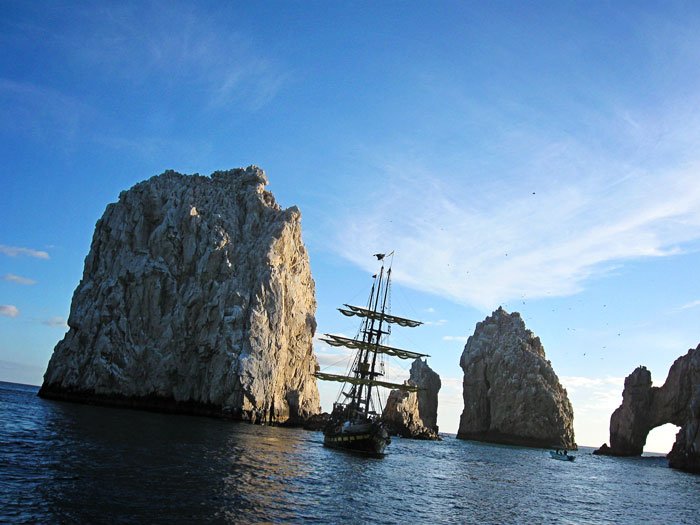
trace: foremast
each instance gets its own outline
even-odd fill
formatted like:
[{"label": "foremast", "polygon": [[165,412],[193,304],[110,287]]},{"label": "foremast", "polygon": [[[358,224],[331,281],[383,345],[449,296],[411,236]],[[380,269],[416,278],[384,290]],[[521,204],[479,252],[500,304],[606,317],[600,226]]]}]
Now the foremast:
[{"label": "foremast", "polygon": [[357,336],[353,339],[327,334],[321,340],[332,346],[340,346],[357,350],[351,370],[352,375],[339,375],[316,372],[316,377],[323,380],[339,381],[346,384],[340,394],[346,398],[342,404],[352,409],[355,414],[367,417],[377,414],[373,406],[373,392],[378,387],[382,387],[407,391],[417,391],[418,387],[414,385],[391,383],[377,379],[383,375],[383,356],[388,355],[404,359],[414,359],[420,357],[428,357],[428,355],[392,347],[382,344],[383,340],[390,334],[392,324],[407,327],[418,327],[422,322],[391,315],[389,302],[391,282],[391,261],[386,268],[386,258],[393,256],[393,252],[387,256],[383,254],[374,254],[381,263],[381,269],[375,276],[366,308],[348,305],[338,309],[344,316],[356,316],[362,318],[362,324]]}]

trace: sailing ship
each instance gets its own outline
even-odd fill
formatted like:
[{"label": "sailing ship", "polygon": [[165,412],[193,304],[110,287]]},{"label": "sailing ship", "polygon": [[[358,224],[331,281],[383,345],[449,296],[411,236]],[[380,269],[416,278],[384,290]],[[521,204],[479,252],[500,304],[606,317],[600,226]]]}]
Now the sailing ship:
[{"label": "sailing ship", "polygon": [[381,420],[382,409],[379,388],[397,389],[413,392],[420,390],[416,385],[391,383],[380,379],[385,373],[384,356],[391,356],[403,359],[414,359],[428,355],[392,347],[385,344],[393,325],[405,327],[418,327],[422,322],[392,315],[390,311],[391,265],[393,253],[374,255],[381,264],[380,271],[373,276],[373,282],[366,307],[347,305],[338,309],[344,316],[362,318],[358,334],[352,339],[338,335],[324,334],[321,340],[335,347],[345,347],[356,351],[348,375],[338,375],[316,371],[317,379],[344,382],[324,430],[324,446],[343,449],[378,456],[383,455],[385,448],[390,442],[390,438]]}]

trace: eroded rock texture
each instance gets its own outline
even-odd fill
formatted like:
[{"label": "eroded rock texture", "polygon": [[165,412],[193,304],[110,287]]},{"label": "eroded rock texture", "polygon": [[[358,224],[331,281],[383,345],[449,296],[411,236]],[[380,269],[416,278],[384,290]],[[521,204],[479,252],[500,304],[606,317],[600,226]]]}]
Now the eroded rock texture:
[{"label": "eroded rock texture", "polygon": [[528,330],[517,312],[509,314],[500,307],[483,321],[477,324],[474,334],[469,338],[462,355],[460,364],[464,372],[463,393],[465,407],[461,417],[457,438],[535,447],[554,447],[574,449],[573,410],[566,391],[561,385],[550,363],[545,357],[544,349],[538,337]]},{"label": "eroded rock texture", "polygon": [[55,348],[39,394],[46,397],[228,416],[245,420],[295,423],[321,410],[314,372],[316,361],[312,351],[316,305],[308,258],[301,239],[300,212],[295,206],[283,211],[265,188],[268,179],[260,168],[250,168],[216,172],[209,177],[165,172],[121,193],[118,202],[108,205],[96,228],[81,280],[73,296],[68,323],[70,330]]},{"label": "eroded rock texture", "polygon": [[408,382],[421,388],[418,392],[406,392],[399,390],[393,390],[389,396],[382,417],[390,434],[409,438],[433,440],[439,440],[437,420],[438,394],[441,387],[440,376],[430,368],[426,362],[416,358],[412,365]]},{"label": "eroded rock texture", "polygon": [[622,405],[612,413],[610,424],[610,447],[601,448],[597,453],[621,456],[636,456],[642,454],[648,433],[652,429],[663,424],[670,423],[681,427],[671,451],[668,455],[670,466],[684,470],[700,473],[700,345],[676,360],[671,367],[666,381],[662,387],[652,387],[651,373],[643,366],[638,367],[625,380]]}]

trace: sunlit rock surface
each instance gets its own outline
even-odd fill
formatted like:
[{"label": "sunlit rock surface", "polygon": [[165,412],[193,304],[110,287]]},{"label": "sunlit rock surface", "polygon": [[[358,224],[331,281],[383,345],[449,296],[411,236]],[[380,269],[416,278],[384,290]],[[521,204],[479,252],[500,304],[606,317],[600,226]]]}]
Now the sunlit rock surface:
[{"label": "sunlit rock surface", "polygon": [[538,337],[528,330],[517,312],[509,314],[500,307],[483,321],[478,323],[473,335],[469,337],[461,358],[460,365],[464,372],[463,392],[464,408],[460,421],[458,438],[533,447],[555,447],[572,449],[576,447],[573,428],[573,410],[566,391],[561,385],[550,363],[545,357],[544,349]]},{"label": "sunlit rock surface", "polygon": [[268,179],[259,168],[215,172],[209,177],[166,172],[120,193],[118,202],[109,205],[96,227],[82,278],[73,296],[67,333],[54,349],[40,393],[44,397],[226,416],[245,420],[296,423],[320,411],[312,343],[315,326],[315,297],[308,257],[301,238],[300,213],[295,206],[283,211],[265,188]]},{"label": "sunlit rock surface", "polygon": [[668,423],[681,427],[676,436],[676,440],[668,457],[670,466],[693,472],[700,472],[700,345],[676,360],[670,368],[667,379],[661,388],[652,386],[651,373],[643,366],[638,367],[625,380],[622,405],[612,413],[610,424],[610,447],[605,446],[595,452],[602,455],[637,456],[642,454],[648,433],[655,427]]},{"label": "sunlit rock surface", "polygon": [[441,387],[440,376],[430,368],[426,362],[416,358],[411,367],[409,383],[422,388],[417,392],[406,392],[399,390],[393,390],[389,396],[382,417],[390,434],[409,438],[434,440],[439,439],[437,421],[438,393]]}]

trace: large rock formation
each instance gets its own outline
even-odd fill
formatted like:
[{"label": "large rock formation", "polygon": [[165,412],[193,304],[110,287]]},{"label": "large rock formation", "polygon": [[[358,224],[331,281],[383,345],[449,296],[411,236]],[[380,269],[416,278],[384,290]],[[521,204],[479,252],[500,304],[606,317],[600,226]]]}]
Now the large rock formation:
[{"label": "large rock formation", "polygon": [[300,212],[295,206],[283,211],[265,188],[268,179],[258,167],[214,172],[210,177],[165,172],[121,193],[118,202],[109,205],[97,224],[81,282],[74,293],[68,323],[70,330],[54,349],[40,393],[44,397],[229,416],[245,420],[295,423],[321,410],[314,372],[317,363],[312,350],[316,305],[308,258],[301,239]]},{"label": "large rock formation", "polygon": [[543,447],[575,448],[573,425],[573,410],[566,393],[545,355],[541,342],[525,325],[518,312],[510,314],[500,308],[483,321],[478,323],[473,335],[469,338],[462,355],[460,365],[464,372],[463,393],[465,407],[461,417],[457,438],[524,446]]},{"label": "large rock formation", "polygon": [[690,349],[687,354],[677,359],[670,368],[668,376],[662,387],[653,387],[650,372],[643,366],[638,367],[625,380],[622,405],[612,413],[610,424],[610,447],[604,446],[596,453],[620,456],[637,456],[642,454],[648,433],[652,429],[663,424],[670,423],[681,427],[677,435],[672,450],[668,455],[670,467],[700,473],[700,345],[694,349]]},{"label": "large rock formation", "polygon": [[409,438],[434,440],[439,439],[437,421],[438,393],[441,387],[440,376],[430,368],[428,363],[416,358],[411,367],[409,383],[422,388],[417,392],[407,392],[399,390],[393,390],[389,395],[382,417],[390,434]]}]

